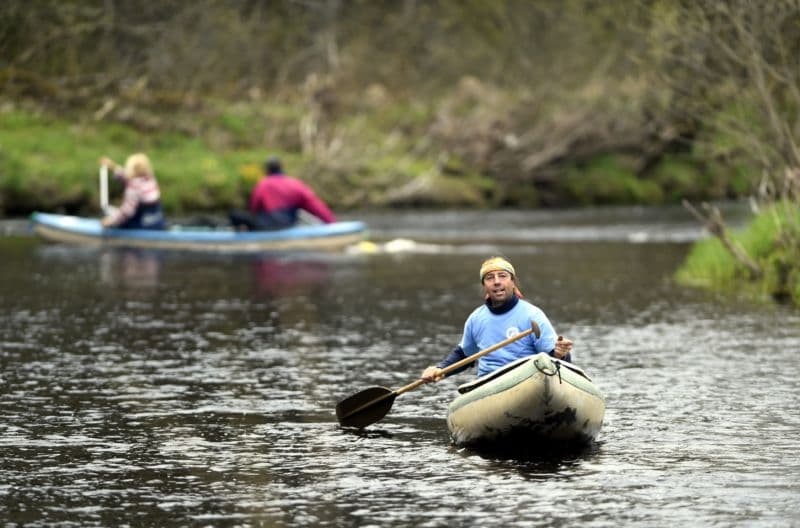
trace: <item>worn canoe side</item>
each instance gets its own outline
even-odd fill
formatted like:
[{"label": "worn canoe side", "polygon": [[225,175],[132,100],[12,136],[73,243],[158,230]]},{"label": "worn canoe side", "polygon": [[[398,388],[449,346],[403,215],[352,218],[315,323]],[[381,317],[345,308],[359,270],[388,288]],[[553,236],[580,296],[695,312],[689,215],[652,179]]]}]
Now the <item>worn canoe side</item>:
[{"label": "worn canoe side", "polygon": [[590,379],[579,370],[571,370],[568,363],[556,360],[541,352],[508,372],[454,399],[449,406],[447,422],[453,442],[459,445],[470,445],[487,443],[496,444],[505,442],[548,441],[568,443],[586,443],[595,438],[602,426],[605,410],[605,398]]}]

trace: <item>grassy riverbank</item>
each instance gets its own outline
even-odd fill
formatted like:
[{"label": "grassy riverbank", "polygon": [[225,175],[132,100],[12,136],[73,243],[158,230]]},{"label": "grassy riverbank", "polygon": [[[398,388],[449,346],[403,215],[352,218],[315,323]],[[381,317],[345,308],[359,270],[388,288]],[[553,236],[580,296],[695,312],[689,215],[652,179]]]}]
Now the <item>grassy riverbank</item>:
[{"label": "grassy riverbank", "polygon": [[711,238],[696,243],[676,276],[680,284],[719,290],[737,291],[752,297],[768,298],[800,306],[800,209],[795,203],[783,201],[776,204],[758,213],[745,228],[732,234],[733,241],[753,259],[762,272],[756,277],[726,249],[718,238]]},{"label": "grassy riverbank", "polygon": [[[20,111],[0,112],[1,139],[0,176],[4,210],[11,215],[24,215],[35,209],[86,214],[99,213],[98,184],[98,158],[106,154],[121,163],[133,151],[146,151],[152,158],[156,166],[157,175],[164,190],[163,197],[165,207],[172,213],[212,210],[241,202],[245,192],[260,173],[259,161],[265,155],[261,152],[232,150],[225,153],[214,152],[200,140],[169,132],[144,135],[131,127],[112,123],[85,123],[66,120],[55,116]],[[113,188],[118,196],[121,189]]]},{"label": "grassy riverbank", "polygon": [[[160,109],[172,117],[148,128],[141,121],[159,114],[159,108],[137,108],[138,121],[131,123],[96,118],[89,111],[58,113],[37,105],[0,104],[0,215],[21,216],[36,210],[82,214],[98,214],[97,159],[106,154],[122,164],[128,154],[143,150],[152,158],[161,187],[165,209],[171,215],[222,211],[243,205],[267,155],[280,155],[289,173],[303,178],[335,209],[403,207],[521,207],[676,203],[680,198],[715,199],[745,195],[751,185],[749,173],[721,171],[721,166],[684,152],[670,152],[668,148],[643,171],[639,153],[599,152],[584,159],[554,160],[541,168],[541,176],[522,178],[501,151],[496,155],[501,161],[480,162],[480,153],[490,149],[496,140],[469,126],[480,115],[488,115],[487,120],[502,119],[475,100],[470,111],[460,117],[462,124],[451,124],[448,131],[442,131],[441,122],[453,120],[441,107],[462,96],[457,93],[448,100],[426,104],[412,101],[389,103],[378,108],[354,108],[344,116],[315,122],[315,137],[307,137],[308,116],[301,100],[292,104],[230,103],[208,100],[192,113],[180,108]],[[520,134],[520,130],[509,124],[506,135]],[[516,152],[517,159],[529,156],[523,151]]]}]

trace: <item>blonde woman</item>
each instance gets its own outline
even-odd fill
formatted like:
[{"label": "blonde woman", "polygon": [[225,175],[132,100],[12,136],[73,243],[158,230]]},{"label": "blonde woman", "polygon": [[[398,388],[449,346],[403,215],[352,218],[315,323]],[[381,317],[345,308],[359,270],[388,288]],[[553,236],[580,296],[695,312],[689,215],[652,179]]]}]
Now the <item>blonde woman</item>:
[{"label": "blonde woman", "polygon": [[102,158],[99,163],[113,171],[114,176],[123,181],[125,185],[125,189],[122,203],[118,209],[102,219],[102,226],[123,229],[164,229],[166,225],[160,201],[160,190],[149,158],[144,153],[138,153],[128,156],[124,168],[106,156]]}]

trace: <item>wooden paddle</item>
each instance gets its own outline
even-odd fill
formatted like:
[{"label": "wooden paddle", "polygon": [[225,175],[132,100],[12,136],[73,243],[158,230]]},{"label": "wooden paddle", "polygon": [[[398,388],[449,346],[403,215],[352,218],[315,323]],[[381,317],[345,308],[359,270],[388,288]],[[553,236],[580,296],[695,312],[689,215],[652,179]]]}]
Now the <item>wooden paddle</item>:
[{"label": "wooden paddle", "polygon": [[99,193],[100,201],[100,207],[103,213],[106,214],[109,212],[109,202],[108,179],[108,167],[105,165],[101,165],[100,169],[99,178],[99,185],[100,189]]},{"label": "wooden paddle", "polygon": [[[427,382],[421,378],[399,389],[393,391],[387,388],[378,386],[368,388],[341,401],[336,406],[336,414],[341,426],[363,428],[376,422],[383,418],[391,408],[395,398],[401,394],[412,390]],[[445,375],[471,363],[481,357],[533,333],[538,339],[541,335],[539,326],[535,321],[531,321],[531,328],[448,366],[442,369],[442,375]]]}]

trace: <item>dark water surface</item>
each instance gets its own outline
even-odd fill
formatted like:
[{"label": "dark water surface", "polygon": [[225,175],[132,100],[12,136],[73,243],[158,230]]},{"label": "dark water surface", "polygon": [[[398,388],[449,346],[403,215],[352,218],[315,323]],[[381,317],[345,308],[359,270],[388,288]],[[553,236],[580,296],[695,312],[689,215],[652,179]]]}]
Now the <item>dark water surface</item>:
[{"label": "dark water surface", "polygon": [[[30,238],[0,237],[0,516],[3,526],[678,526],[800,526],[800,316],[788,309],[675,286],[670,278],[700,230],[682,210],[603,209],[586,211],[510,213],[465,212],[364,215],[379,251],[333,255],[217,256],[99,250],[41,244]],[[504,457],[455,448],[450,444],[444,417],[457,385],[472,377],[468,372],[402,395],[385,418],[359,435],[340,429],[332,412],[337,401],[373,384],[396,388],[413,381],[424,367],[439,360],[457,341],[465,318],[479,301],[479,262],[494,253],[506,254],[516,264],[526,296],[546,311],[558,330],[576,341],[575,358],[607,396],[606,420],[597,443],[584,452],[552,457]]]}]

